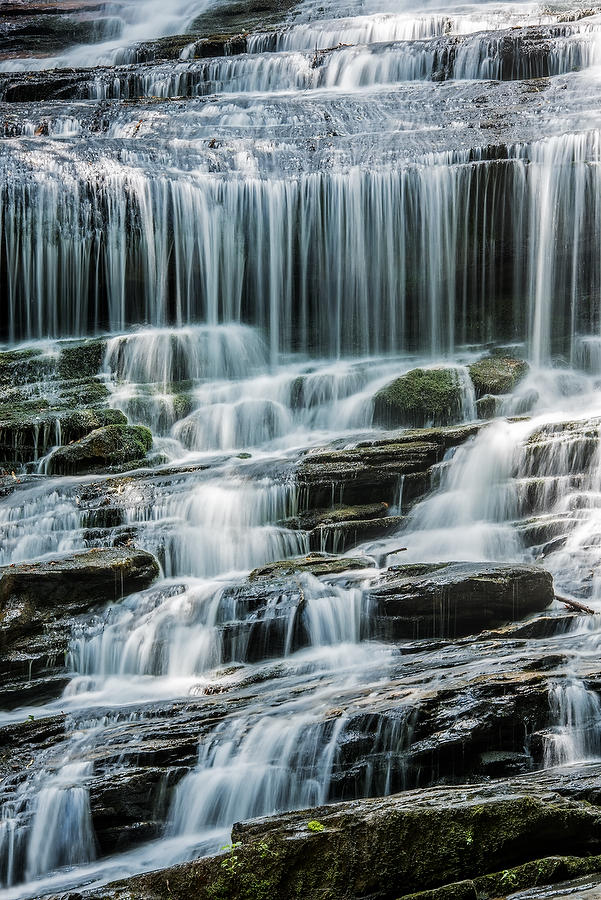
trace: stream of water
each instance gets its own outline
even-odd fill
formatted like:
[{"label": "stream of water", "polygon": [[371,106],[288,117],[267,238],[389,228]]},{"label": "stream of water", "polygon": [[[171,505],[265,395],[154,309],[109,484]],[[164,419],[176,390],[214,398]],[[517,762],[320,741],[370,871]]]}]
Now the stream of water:
[{"label": "stream of water", "polygon": [[[301,0],[281,16],[281,26],[250,34],[246,53],[197,60],[192,24],[199,15],[219,12],[219,0],[147,0],[106,6],[116,24],[111,39],[72,47],[52,57],[1,59],[0,74],[89,67],[74,98],[44,109],[46,132],[38,132],[40,110],[23,104],[16,133],[4,137],[0,157],[0,333],[6,347],[56,355],[59,338],[108,337],[101,372],[112,406],[152,430],[160,460],[150,484],[133,477],[119,488],[127,519],[92,536],[78,498],[91,477],[48,477],[48,454],[0,506],[0,562],[5,565],[116,543],[127,533],[161,560],[161,579],[154,587],[116,602],[73,631],[68,657],[69,681],[58,701],[0,712],[1,725],[67,713],[65,735],[4,791],[0,808],[0,898],[18,900],[110,880],[220,850],[237,820],[324,803],[342,793],[335,785],[357,718],[395,676],[405,691],[395,714],[381,720],[372,742],[375,765],[356,776],[354,796],[381,795],[405,786],[404,756],[411,745],[415,706],[442,679],[458,687],[486,665],[493,671],[512,667],[519,653],[511,642],[475,652],[466,645],[405,652],[370,637],[367,571],[371,565],[450,561],[532,562],[540,549],[524,538],[528,518],[543,517],[568,538],[543,552],[558,592],[593,606],[596,616],[575,619],[563,635],[549,638],[549,651],[568,654],[562,675],[548,680],[552,727],[543,750],[546,766],[571,763],[601,755],[601,705],[582,673],[598,654],[601,631],[601,72],[601,14],[578,19],[576,3],[413,4],[410,0],[339,0],[327,5]],[[476,420],[475,395],[465,368],[494,342],[530,361],[530,373],[489,424],[442,460],[437,489],[409,511],[401,532],[361,544],[349,554],[366,560],[351,581],[299,576],[304,608],[291,604],[273,652],[269,618],[249,641],[251,613],[234,591],[252,568],[310,551],[308,534],[289,525],[303,502],[289,473],[303,451],[335,440],[342,446],[383,435],[373,424],[375,393],[393,378],[415,367],[453,366],[461,389],[463,422]],[[162,834],[121,852],[99,855],[90,803],[98,759],[105,754],[113,774],[133,765],[144,726],[160,706],[224,691],[235,698],[216,724],[196,728],[195,765],[157,795]],[[136,43],[191,32],[175,60],[136,67]],[[513,27],[556,28],[544,58],[507,48]],[[441,79],[441,40],[459,41]]]}]

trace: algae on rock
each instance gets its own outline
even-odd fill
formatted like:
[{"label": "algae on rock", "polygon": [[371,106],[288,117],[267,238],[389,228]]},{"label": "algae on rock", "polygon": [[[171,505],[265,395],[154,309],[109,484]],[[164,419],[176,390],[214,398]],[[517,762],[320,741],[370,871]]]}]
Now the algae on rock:
[{"label": "algae on rock", "polygon": [[463,393],[457,369],[449,367],[447,368],[415,369],[396,379],[378,391],[374,398],[374,409],[373,418],[374,424],[386,427],[450,425],[462,419]]}]

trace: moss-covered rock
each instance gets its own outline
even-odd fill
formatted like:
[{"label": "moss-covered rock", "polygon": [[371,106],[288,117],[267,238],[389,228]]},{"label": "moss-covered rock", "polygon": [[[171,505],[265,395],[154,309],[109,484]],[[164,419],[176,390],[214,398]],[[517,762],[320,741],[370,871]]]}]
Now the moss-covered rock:
[{"label": "moss-covered rock", "polygon": [[122,425],[126,424],[127,420],[123,413],[115,409],[79,408],[64,409],[51,407],[42,398],[23,402],[19,404],[0,404],[0,463],[9,464],[21,464],[34,461],[45,455],[54,446],[79,440],[91,432],[105,426]]},{"label": "moss-covered rock", "polygon": [[373,420],[375,425],[380,425],[385,427],[449,425],[461,420],[463,395],[457,369],[451,368],[421,369],[417,368],[396,379],[377,392],[374,398]]},{"label": "moss-covered rock", "polygon": [[57,376],[62,379],[78,379],[96,376],[101,370],[106,349],[106,341],[97,339],[80,342],[69,343],[62,345],[57,367]]},{"label": "moss-covered rock", "polygon": [[528,363],[523,360],[505,356],[491,356],[480,360],[469,366],[469,371],[477,399],[490,395],[495,396],[510,393],[525,376],[529,370]]},{"label": "moss-covered rock", "polygon": [[152,434],[148,429],[141,426],[133,426],[116,424],[96,429],[80,440],[66,446],[60,447],[52,454],[48,461],[48,470],[50,474],[83,474],[97,472],[137,462],[142,463],[152,447]]},{"label": "moss-covered rock", "polygon": [[[103,900],[156,900],[168,897],[178,900],[303,900],[316,896],[328,900],[356,900],[361,897],[406,898],[417,895],[424,900],[474,900],[474,896],[503,896],[510,892],[512,885],[551,883],[574,865],[598,871],[601,842],[601,811],[582,801],[572,801],[533,785],[520,787],[501,784],[487,786],[411,791],[384,799],[355,801],[264,819],[233,827],[231,848],[222,856],[190,863],[135,878],[102,889]],[[314,820],[324,828],[317,832],[307,827]],[[553,854],[566,854],[561,864],[552,860]]]}]

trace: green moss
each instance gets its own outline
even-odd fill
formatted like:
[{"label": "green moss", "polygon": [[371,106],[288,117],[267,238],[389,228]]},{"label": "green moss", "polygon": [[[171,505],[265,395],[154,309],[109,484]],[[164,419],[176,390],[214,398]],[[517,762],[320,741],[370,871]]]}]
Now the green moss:
[{"label": "green moss", "polygon": [[94,339],[80,343],[63,345],[57,367],[57,376],[64,379],[87,378],[97,375],[102,367],[107,342],[100,340]]},{"label": "green moss", "polygon": [[496,396],[502,394],[510,393],[525,376],[529,370],[528,364],[523,360],[502,356],[492,356],[480,360],[469,367],[469,371],[474,387],[477,399],[483,398],[487,395]]},{"label": "green moss", "polygon": [[395,380],[376,393],[374,400],[374,424],[386,427],[447,425],[457,421],[461,417],[462,393],[456,369],[448,368],[415,369]]},{"label": "green moss", "polygon": [[104,470],[121,465],[144,460],[152,445],[152,434],[148,429],[141,426],[132,426],[121,424],[113,424],[94,430],[80,440],[56,450],[49,460],[49,471],[53,474],[80,474]]}]

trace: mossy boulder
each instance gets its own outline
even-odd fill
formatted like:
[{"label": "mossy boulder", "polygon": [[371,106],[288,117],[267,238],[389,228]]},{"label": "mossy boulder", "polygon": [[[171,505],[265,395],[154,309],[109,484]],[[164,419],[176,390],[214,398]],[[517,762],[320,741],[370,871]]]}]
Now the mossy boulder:
[{"label": "mossy boulder", "polygon": [[106,341],[93,339],[83,342],[69,343],[62,346],[57,368],[57,376],[62,379],[72,379],[92,377],[98,374],[102,367],[106,348]]},{"label": "mossy boulder", "polygon": [[128,421],[121,411],[114,409],[82,408],[53,408],[42,398],[18,403],[0,405],[0,463],[21,464],[37,460],[58,444],[67,444],[72,441],[77,441],[93,431],[108,426],[124,425]]},{"label": "mossy boulder", "polygon": [[[318,897],[328,900],[355,900],[362,897],[403,899],[422,891],[433,892],[421,896],[430,900],[506,896],[514,886],[552,883],[571,871],[599,871],[601,844],[601,812],[585,801],[571,801],[547,789],[499,783],[486,786],[410,791],[383,799],[358,800],[259,820],[233,827],[231,849],[221,856],[192,862],[114,884],[91,896],[119,900],[156,900],[168,897],[178,900],[297,900]],[[565,853],[561,866],[548,858]],[[309,828],[310,821],[320,823],[321,830]]]},{"label": "mossy boulder", "polygon": [[347,571],[372,567],[374,564],[372,560],[363,557],[355,558],[338,556],[321,553],[313,553],[305,557],[297,557],[285,560],[276,561],[265,566],[254,570],[250,574],[249,579],[254,580],[260,578],[270,578],[297,573],[308,573],[315,576],[336,575]]},{"label": "mossy boulder", "polygon": [[116,424],[96,429],[80,440],[66,446],[60,447],[52,454],[48,461],[48,474],[64,475],[69,474],[87,474],[125,466],[138,462],[142,463],[152,447],[152,433],[145,427]]},{"label": "mossy boulder", "polygon": [[453,368],[441,368],[423,369],[417,368],[396,379],[378,391],[374,398],[373,423],[385,427],[415,426],[419,427],[454,424],[462,418],[463,394],[457,370]]},{"label": "mossy boulder", "polygon": [[469,366],[469,373],[473,384],[477,399],[483,398],[487,395],[495,396],[510,393],[525,376],[529,370],[528,363],[523,360],[505,356],[491,356],[480,360]]}]

